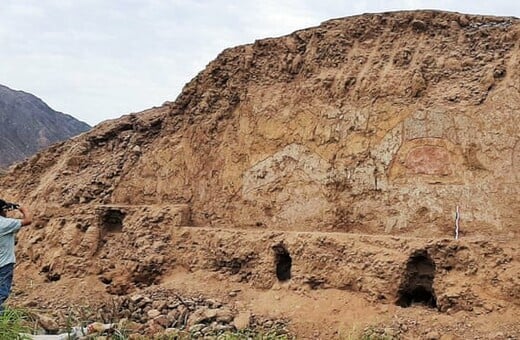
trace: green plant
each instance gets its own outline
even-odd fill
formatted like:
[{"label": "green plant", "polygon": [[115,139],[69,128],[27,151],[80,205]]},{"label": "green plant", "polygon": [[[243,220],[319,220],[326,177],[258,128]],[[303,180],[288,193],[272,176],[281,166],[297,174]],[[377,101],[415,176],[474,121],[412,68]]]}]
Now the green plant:
[{"label": "green plant", "polygon": [[291,336],[286,334],[281,334],[274,330],[268,331],[265,333],[247,329],[246,330],[238,331],[231,332],[231,331],[226,332],[217,336],[216,340],[277,340],[288,340],[295,339]]},{"label": "green plant", "polygon": [[353,324],[348,331],[345,332],[343,329],[338,330],[338,339],[343,340],[359,340],[360,336],[360,331],[357,325]]},{"label": "green plant", "polygon": [[129,335],[129,331],[127,322],[120,320],[119,324],[118,322],[118,327],[114,329],[112,334],[111,335],[111,339],[114,340],[127,340]]},{"label": "green plant", "polygon": [[29,335],[23,335],[24,333],[27,334],[31,332],[31,328],[29,327],[30,319],[28,313],[23,310],[19,309],[10,308],[6,308],[0,316],[0,340],[11,340],[30,339]]},{"label": "green plant", "polygon": [[363,332],[359,338],[359,340],[394,340],[398,338],[396,336],[392,334],[391,330],[377,328],[375,327],[367,327]]}]

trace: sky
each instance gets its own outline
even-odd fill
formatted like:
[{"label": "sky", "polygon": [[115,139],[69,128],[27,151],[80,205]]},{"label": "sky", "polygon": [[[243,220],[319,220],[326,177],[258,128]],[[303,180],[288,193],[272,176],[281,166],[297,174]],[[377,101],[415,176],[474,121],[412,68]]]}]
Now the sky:
[{"label": "sky", "polygon": [[69,114],[92,125],[130,113],[140,111],[175,99],[186,84],[224,49],[253,42],[258,39],[285,35],[299,29],[315,26],[329,19],[361,14],[398,10],[437,9],[467,13],[520,17],[520,0],[460,0],[456,1],[440,0],[435,1],[397,0],[364,1],[316,0],[64,0],[0,0],[0,84],[34,94],[55,110]]}]

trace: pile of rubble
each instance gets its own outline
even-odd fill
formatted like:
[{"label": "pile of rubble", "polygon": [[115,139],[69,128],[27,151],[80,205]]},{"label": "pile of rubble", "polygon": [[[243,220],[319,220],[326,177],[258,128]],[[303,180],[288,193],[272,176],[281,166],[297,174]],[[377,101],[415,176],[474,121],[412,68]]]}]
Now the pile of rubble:
[{"label": "pile of rubble", "polygon": [[286,322],[282,320],[273,320],[262,318],[253,314],[249,311],[240,311],[213,299],[207,299],[201,296],[192,298],[182,297],[175,292],[167,291],[157,291],[148,295],[138,294],[123,298],[119,305],[118,313],[121,318],[129,320],[128,324],[130,329],[140,334],[178,334],[183,331],[194,337],[200,337],[238,331],[253,330],[264,333],[276,332],[278,334],[284,334],[288,333]]},{"label": "pile of rubble", "polygon": [[[255,315],[251,311],[235,308],[213,299],[205,298],[201,296],[193,297],[182,296],[173,291],[161,289],[157,291],[148,291],[137,294],[121,297],[105,303],[97,309],[90,309],[90,315],[84,310],[69,308],[67,315],[62,315],[51,317],[39,314],[36,318],[41,329],[40,336],[32,336],[36,339],[63,339],[80,339],[86,336],[98,336],[123,335],[131,339],[142,339],[143,337],[170,336],[197,338],[204,338],[228,333],[255,334],[286,334],[290,337],[287,327],[287,321],[270,319]],[[77,327],[70,327],[71,321],[82,325]]]}]

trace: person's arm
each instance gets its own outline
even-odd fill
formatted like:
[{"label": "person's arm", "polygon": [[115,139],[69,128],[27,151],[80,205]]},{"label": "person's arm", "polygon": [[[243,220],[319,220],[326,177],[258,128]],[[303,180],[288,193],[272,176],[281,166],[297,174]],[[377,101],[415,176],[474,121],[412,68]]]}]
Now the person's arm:
[{"label": "person's arm", "polygon": [[22,213],[23,217],[21,220],[21,225],[24,226],[30,225],[32,222],[32,216],[31,214],[25,206],[20,206],[19,211]]}]

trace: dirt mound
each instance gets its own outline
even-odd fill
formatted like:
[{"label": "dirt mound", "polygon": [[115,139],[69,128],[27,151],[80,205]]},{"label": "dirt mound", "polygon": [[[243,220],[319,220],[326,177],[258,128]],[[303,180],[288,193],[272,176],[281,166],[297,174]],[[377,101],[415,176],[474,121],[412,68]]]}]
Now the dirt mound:
[{"label": "dirt mound", "polygon": [[[251,310],[256,314],[291,318],[293,330],[301,337],[328,338],[381,321],[387,325],[397,322],[394,336],[436,338],[429,331],[459,335],[518,336],[520,292],[518,251],[514,241],[519,233],[520,127],[520,67],[519,50],[520,22],[514,18],[488,17],[430,11],[362,15],[328,21],[314,28],[225,50],[185,87],[177,100],[147,111],[105,123],[70,142],[59,144],[14,168],[0,179],[4,197],[29,203],[36,212],[37,226],[20,233],[18,275],[33,281],[33,287],[23,286],[24,299],[36,304],[66,295],[74,299],[86,294],[95,299],[131,294],[152,287],[165,287],[186,293],[203,291],[230,300],[238,310]],[[453,240],[456,207],[461,210],[461,240]],[[38,297],[40,287],[53,287],[60,294]]]}]

